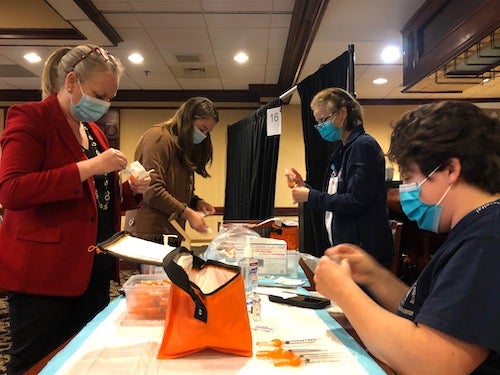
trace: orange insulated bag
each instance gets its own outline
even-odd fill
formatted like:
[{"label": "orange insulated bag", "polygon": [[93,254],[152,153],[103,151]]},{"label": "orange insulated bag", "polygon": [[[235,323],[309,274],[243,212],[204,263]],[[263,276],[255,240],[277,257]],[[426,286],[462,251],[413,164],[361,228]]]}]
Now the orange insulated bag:
[{"label": "orange insulated bag", "polygon": [[244,283],[240,268],[212,260],[205,261],[183,247],[174,250],[165,257],[163,266],[172,284],[167,308],[163,339],[158,355],[159,359],[177,358],[209,348],[226,353],[250,357],[252,356],[252,338],[245,297]]}]

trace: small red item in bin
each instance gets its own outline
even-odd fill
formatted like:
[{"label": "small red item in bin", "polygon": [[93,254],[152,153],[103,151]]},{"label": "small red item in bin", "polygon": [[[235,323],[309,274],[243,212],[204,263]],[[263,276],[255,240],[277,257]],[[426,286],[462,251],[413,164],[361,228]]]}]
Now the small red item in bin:
[{"label": "small red item in bin", "polygon": [[127,318],[137,320],[164,320],[169,298],[171,284],[167,277],[162,275],[134,275],[122,286],[125,292],[127,308]]}]

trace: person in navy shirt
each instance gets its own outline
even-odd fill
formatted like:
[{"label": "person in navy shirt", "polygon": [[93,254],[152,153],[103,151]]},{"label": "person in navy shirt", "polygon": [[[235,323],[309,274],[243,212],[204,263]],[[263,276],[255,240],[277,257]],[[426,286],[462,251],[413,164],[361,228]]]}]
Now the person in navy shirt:
[{"label": "person in navy shirt", "polygon": [[[447,239],[435,254],[411,287],[404,284],[368,254],[357,246],[344,244],[328,249],[318,263],[314,278],[318,292],[339,303],[348,319],[371,353],[399,373],[438,374],[500,374],[500,297],[498,299],[500,252],[500,121],[469,102],[446,101],[421,106],[405,114],[396,122],[391,138],[389,158],[398,164],[403,183],[400,187],[400,197],[403,210],[410,220],[415,220],[420,228],[436,232],[448,232]],[[366,289],[378,302],[372,301],[360,286]]]},{"label": "person in navy shirt", "polygon": [[346,242],[356,244],[368,252],[387,268],[391,266],[393,251],[393,242],[387,207],[387,191],[385,181],[385,160],[382,149],[375,139],[365,132],[363,125],[363,111],[359,103],[347,92],[341,88],[333,87],[322,90],[315,95],[310,105],[317,123],[315,127],[326,142],[338,142],[328,162],[321,191],[312,188],[305,183],[300,173],[295,169],[287,176],[297,184],[291,193],[295,203],[307,202],[310,208],[318,210],[324,215],[324,235],[330,245],[335,245]]}]

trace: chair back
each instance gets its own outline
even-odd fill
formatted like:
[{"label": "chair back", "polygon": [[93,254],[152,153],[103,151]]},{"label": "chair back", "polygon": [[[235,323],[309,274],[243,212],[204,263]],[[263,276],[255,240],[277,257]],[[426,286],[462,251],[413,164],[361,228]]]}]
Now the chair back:
[{"label": "chair back", "polygon": [[391,272],[393,272],[397,277],[398,269],[401,257],[401,236],[403,225],[403,223],[396,220],[390,220],[390,225],[393,236],[394,248],[394,254],[392,260],[391,268]]}]

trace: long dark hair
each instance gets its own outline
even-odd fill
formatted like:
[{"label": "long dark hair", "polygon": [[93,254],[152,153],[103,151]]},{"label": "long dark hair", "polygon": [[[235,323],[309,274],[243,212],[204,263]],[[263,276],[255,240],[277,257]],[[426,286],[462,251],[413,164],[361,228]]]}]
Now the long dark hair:
[{"label": "long dark hair", "polygon": [[179,151],[186,166],[193,169],[197,173],[203,177],[211,177],[205,168],[212,163],[213,155],[213,149],[210,134],[199,144],[195,145],[193,141],[194,123],[195,119],[201,119],[212,118],[217,123],[219,120],[219,115],[215,106],[212,101],[204,97],[192,97],[182,104],[172,117],[163,124],[178,140]]}]

